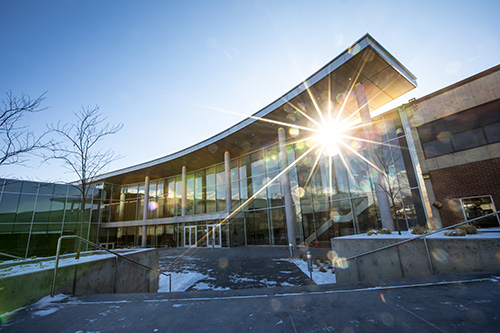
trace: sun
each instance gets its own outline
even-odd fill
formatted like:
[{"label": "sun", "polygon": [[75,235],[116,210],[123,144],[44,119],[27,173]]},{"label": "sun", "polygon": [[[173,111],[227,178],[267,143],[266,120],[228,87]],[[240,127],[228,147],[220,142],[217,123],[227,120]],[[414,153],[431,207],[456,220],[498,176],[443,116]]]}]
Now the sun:
[{"label": "sun", "polygon": [[338,155],[339,151],[339,147],[338,146],[342,139],[343,134],[346,129],[342,124],[335,120],[330,120],[321,125],[317,130],[317,134],[315,135],[314,139],[318,144],[322,146],[324,153],[330,156]]}]

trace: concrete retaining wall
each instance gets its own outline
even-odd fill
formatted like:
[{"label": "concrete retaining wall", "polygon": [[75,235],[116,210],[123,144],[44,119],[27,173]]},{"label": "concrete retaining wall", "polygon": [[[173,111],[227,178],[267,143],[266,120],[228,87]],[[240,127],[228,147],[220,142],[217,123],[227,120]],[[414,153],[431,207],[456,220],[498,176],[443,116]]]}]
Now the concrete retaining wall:
[{"label": "concrete retaining wall", "polygon": [[[106,258],[59,267],[56,282],[56,294],[62,293],[79,295],[84,294],[111,293],[138,293],[157,292],[159,285],[158,274],[119,257],[113,256]],[[0,314],[11,311],[32,303],[50,294],[54,269],[41,269],[33,272],[8,276],[0,278]],[[157,249],[143,249],[119,254],[157,270],[159,257]]]},{"label": "concrete retaining wall", "polygon": [[[374,280],[384,280],[397,278],[427,276],[432,274],[423,238],[414,241],[364,256],[348,262],[348,267],[344,269],[336,268],[335,274],[337,283]],[[496,270],[500,270],[500,238],[474,238],[468,237],[443,237],[439,238],[433,237],[427,238],[427,242],[432,266],[435,274],[447,274]],[[404,238],[393,239],[385,238],[341,238],[331,239],[332,248],[339,257],[349,257],[402,241]]]}]

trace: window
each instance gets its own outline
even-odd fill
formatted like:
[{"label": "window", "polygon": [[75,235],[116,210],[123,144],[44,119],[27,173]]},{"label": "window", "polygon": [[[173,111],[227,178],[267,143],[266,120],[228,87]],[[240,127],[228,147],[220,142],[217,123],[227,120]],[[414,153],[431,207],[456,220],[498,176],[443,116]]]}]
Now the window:
[{"label": "window", "polygon": [[426,158],[430,158],[446,154],[460,151],[500,141],[500,100],[482,105],[432,122],[419,127],[418,130]]},{"label": "window", "polygon": [[[492,197],[489,195],[485,196],[482,196],[465,198],[461,198],[460,200],[465,218],[466,220],[470,220],[492,213],[496,211],[493,201]],[[500,227],[500,222],[497,216],[490,216],[473,223],[480,228],[495,227]]]}]

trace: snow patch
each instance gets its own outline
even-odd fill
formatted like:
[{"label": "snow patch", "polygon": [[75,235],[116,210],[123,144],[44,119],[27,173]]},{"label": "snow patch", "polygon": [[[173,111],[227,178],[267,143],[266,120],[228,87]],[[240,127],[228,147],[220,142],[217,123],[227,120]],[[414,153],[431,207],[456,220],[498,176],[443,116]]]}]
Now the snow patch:
[{"label": "snow patch", "polygon": [[38,316],[46,316],[56,312],[61,308],[47,308],[49,309],[37,311],[33,313],[33,315]]},{"label": "snow patch", "polygon": [[[335,274],[330,271],[324,272],[320,272],[320,268],[313,263],[312,279],[317,285],[324,284],[329,284],[336,283],[336,279]],[[300,269],[308,276],[310,276],[307,265],[307,262],[301,259],[297,258],[291,259],[282,259],[288,261],[296,265]]]},{"label": "snow patch", "polygon": [[[172,292],[181,292],[185,291],[190,287],[197,283],[200,280],[208,278],[208,276],[200,273],[187,271],[180,273],[174,273],[164,272],[167,274],[171,274],[171,280],[172,286],[171,288]],[[169,292],[169,283],[170,278],[164,275],[160,275],[158,292]]]}]

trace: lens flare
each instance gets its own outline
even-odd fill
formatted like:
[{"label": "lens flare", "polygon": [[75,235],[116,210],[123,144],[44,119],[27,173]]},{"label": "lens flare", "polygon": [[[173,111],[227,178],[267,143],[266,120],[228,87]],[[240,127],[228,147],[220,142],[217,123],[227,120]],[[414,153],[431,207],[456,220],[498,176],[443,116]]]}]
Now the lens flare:
[{"label": "lens flare", "polygon": [[296,190],[296,195],[301,198],[303,198],[305,194],[305,192],[304,188],[300,187],[297,187]]},{"label": "lens flare", "polygon": [[149,210],[152,211],[156,210],[158,207],[158,203],[154,201],[152,203],[151,201],[148,205]]},{"label": "lens flare", "polygon": [[453,200],[449,200],[447,204],[450,209],[455,212],[461,212],[462,209],[461,206],[460,202],[457,200],[451,199]]},{"label": "lens flare", "polygon": [[327,255],[328,259],[332,261],[332,263],[336,261],[338,258],[338,256],[336,252],[332,250],[331,250],[329,251],[328,251]]},{"label": "lens flare", "polygon": [[448,253],[444,250],[440,248],[437,248],[432,251],[432,255],[435,259],[444,264],[447,264],[449,259],[449,257]]},{"label": "lens flare", "polygon": [[340,219],[340,215],[337,211],[333,211],[330,213],[330,217],[333,222],[338,222]]},{"label": "lens flare", "polygon": [[348,268],[348,263],[345,257],[338,257],[333,263],[334,266],[341,269],[345,269]]},{"label": "lens flare", "polygon": [[291,137],[295,137],[299,135],[300,134],[300,130],[296,128],[290,128],[289,131]]}]

